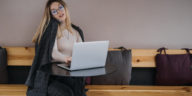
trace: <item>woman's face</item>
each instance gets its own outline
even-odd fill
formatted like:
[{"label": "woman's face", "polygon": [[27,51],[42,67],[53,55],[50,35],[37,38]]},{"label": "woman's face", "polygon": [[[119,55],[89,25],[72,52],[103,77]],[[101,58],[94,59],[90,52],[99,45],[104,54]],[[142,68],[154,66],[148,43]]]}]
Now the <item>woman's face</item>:
[{"label": "woman's face", "polygon": [[63,23],[65,22],[66,16],[65,10],[63,5],[62,5],[58,2],[53,2],[50,7],[51,13],[55,19],[56,19]]}]

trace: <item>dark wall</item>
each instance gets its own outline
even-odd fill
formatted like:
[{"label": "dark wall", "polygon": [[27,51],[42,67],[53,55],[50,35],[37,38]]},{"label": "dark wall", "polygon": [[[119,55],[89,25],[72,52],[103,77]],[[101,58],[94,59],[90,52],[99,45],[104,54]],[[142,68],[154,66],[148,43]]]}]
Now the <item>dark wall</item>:
[{"label": "dark wall", "polygon": [[[130,85],[154,85],[155,83],[155,68],[133,68],[132,71],[132,77]],[[9,66],[8,69],[8,75],[9,83],[12,84],[24,84],[29,72],[30,68],[29,66],[16,66],[18,67],[13,66]]]}]

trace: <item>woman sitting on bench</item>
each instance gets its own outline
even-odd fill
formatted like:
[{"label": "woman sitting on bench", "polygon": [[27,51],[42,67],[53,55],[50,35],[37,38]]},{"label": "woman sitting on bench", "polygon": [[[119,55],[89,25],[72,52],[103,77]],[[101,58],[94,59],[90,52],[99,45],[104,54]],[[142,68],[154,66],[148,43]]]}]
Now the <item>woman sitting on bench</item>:
[{"label": "woman sitting on bench", "polygon": [[62,77],[52,76],[46,72],[45,71],[45,70],[49,71],[47,66],[51,66],[52,62],[58,61],[63,62],[69,63],[71,60],[73,44],[76,42],[80,42],[84,41],[83,34],[83,33],[80,28],[72,24],[71,23],[67,7],[65,2],[61,0],[48,0],[47,4],[46,5],[44,15],[40,25],[34,37],[33,36],[33,41],[35,44],[35,55],[34,59],[29,75],[25,84],[28,86],[27,95],[28,96],[85,96],[85,90],[84,92],[85,83],[85,79],[80,77]]}]

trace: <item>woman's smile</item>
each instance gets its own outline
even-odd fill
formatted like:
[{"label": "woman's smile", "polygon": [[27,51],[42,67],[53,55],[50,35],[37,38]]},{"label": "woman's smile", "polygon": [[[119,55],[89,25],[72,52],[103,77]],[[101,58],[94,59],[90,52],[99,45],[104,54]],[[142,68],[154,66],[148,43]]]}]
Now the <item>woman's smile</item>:
[{"label": "woman's smile", "polygon": [[61,18],[65,15],[63,14],[59,15],[59,17]]}]

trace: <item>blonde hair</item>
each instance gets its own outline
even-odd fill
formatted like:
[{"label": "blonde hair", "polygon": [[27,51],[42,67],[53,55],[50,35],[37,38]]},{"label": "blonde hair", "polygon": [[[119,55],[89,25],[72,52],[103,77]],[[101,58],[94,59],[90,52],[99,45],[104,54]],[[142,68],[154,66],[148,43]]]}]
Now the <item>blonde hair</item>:
[{"label": "blonde hair", "polygon": [[[48,2],[46,4],[44,12],[43,17],[37,30],[34,36],[33,37],[32,42],[34,43],[38,41],[38,45],[40,42],[41,38],[49,23],[52,15],[50,12],[51,12],[50,9],[50,7],[53,2],[57,2],[64,6],[65,11],[66,15],[65,23],[65,27],[69,32],[73,34],[71,23],[70,17],[66,3],[62,0],[48,0]],[[60,25],[60,23],[58,27],[57,37],[60,38],[63,36]]]}]

